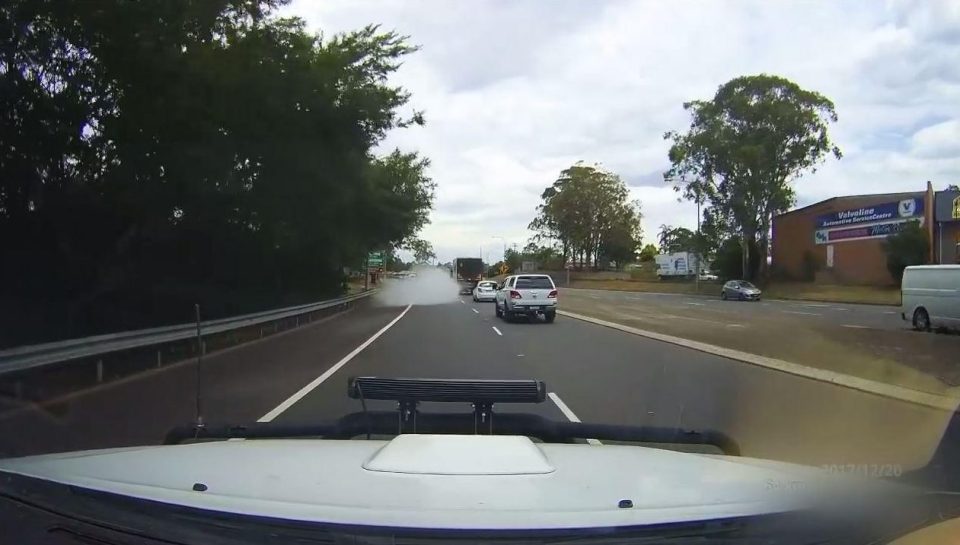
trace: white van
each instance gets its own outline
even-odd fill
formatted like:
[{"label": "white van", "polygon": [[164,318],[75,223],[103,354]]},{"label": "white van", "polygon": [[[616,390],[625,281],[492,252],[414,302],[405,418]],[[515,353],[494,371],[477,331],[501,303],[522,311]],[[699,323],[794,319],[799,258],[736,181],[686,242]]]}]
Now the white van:
[{"label": "white van", "polygon": [[927,330],[941,328],[960,329],[960,265],[924,265],[906,267],[902,280],[901,290],[902,310],[902,319],[911,321],[914,327],[919,330]]}]

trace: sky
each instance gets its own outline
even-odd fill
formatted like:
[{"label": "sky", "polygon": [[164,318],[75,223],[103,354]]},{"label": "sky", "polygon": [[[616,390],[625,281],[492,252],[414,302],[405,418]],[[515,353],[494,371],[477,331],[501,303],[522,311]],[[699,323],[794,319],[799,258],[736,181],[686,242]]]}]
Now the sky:
[{"label": "sky", "polygon": [[374,23],[408,36],[422,49],[408,57],[391,81],[413,93],[408,109],[425,111],[426,126],[391,131],[380,148],[420,152],[431,160],[430,175],[438,185],[430,224],[420,235],[432,243],[441,262],[460,256],[499,260],[505,245],[525,245],[540,196],[564,168],[576,162],[596,163],[620,175],[642,205],[645,242],[655,242],[660,224],[696,228],[696,205],[681,201],[661,176],[669,165],[664,131],[686,129],[690,117],[681,107],[685,101],[711,98],[720,85],[740,75],[777,74],[833,100],[839,117],[830,134],[844,155],[795,180],[799,206],[842,195],[924,190],[929,179],[937,190],[960,182],[960,1],[825,1],[433,0],[296,0],[281,12],[303,18],[311,29],[328,36]]}]

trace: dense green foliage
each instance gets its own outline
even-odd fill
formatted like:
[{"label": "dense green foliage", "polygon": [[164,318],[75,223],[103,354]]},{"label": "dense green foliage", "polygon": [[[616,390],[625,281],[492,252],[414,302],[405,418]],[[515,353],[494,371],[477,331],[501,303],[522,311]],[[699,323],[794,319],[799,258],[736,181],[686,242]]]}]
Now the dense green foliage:
[{"label": "dense green foliage", "polygon": [[640,250],[639,257],[639,262],[651,262],[655,261],[655,258],[658,253],[658,250],[656,246],[652,244],[647,244]]},{"label": "dense green foliage", "polygon": [[[517,272],[521,271],[522,263],[526,261],[535,263],[538,270],[558,271],[564,269],[564,262],[563,257],[557,249],[550,246],[542,246],[530,241],[521,251],[511,248],[506,248],[505,261],[507,267],[510,272]],[[499,263],[494,266],[499,266]]]},{"label": "dense green foliage", "polygon": [[787,79],[763,74],[736,78],[719,87],[712,100],[686,102],[683,107],[691,113],[692,121],[686,132],[667,132],[664,137],[672,143],[668,156],[672,165],[663,178],[687,199],[710,204],[712,228],[722,227],[727,239],[737,236],[741,242],[743,256],[742,275],[746,278],[753,278],[750,251],[761,251],[760,263],[765,265],[772,217],[794,205],[795,195],[791,182],[804,173],[812,170],[830,154],[840,159],[840,151],[828,138],[827,123],[837,121],[833,103],[821,94],[803,89]]},{"label": "dense green foliage", "polygon": [[673,227],[669,225],[661,225],[658,235],[658,242],[661,252],[666,254],[680,252],[696,252],[698,247],[697,240],[697,234],[687,228],[681,227]]},{"label": "dense green foliage", "polygon": [[888,237],[883,244],[883,248],[886,255],[886,264],[888,271],[897,284],[901,283],[904,270],[907,266],[924,264],[928,262],[930,247],[927,233],[917,221],[911,221],[904,224],[899,232]]},{"label": "dense green foliage", "polygon": [[578,163],[561,172],[557,180],[542,193],[537,216],[528,227],[537,233],[536,241],[547,242],[558,249],[563,263],[571,260],[579,267],[590,266],[597,268],[605,267],[612,262],[621,265],[636,260],[642,238],[639,203],[630,201],[627,187],[619,176],[596,167]]},{"label": "dense green foliage", "polygon": [[734,236],[725,240],[717,250],[712,265],[712,270],[718,275],[721,280],[742,279],[755,275],[760,263],[760,254],[755,245],[750,249],[749,266],[747,274],[743,273],[743,246],[739,237]]},{"label": "dense green foliage", "polygon": [[371,152],[390,129],[423,122],[416,111],[405,118],[397,112],[408,103],[409,93],[386,82],[403,57],[414,50],[403,37],[371,27],[348,34],[322,38],[306,31],[302,20],[273,17],[278,0],[11,0],[0,6],[0,244],[4,248],[0,301],[0,343],[7,344],[189,320],[196,301],[208,318],[337,294],[345,266],[358,267],[368,250],[403,246],[427,220],[433,192],[424,157],[398,151],[378,159]]}]

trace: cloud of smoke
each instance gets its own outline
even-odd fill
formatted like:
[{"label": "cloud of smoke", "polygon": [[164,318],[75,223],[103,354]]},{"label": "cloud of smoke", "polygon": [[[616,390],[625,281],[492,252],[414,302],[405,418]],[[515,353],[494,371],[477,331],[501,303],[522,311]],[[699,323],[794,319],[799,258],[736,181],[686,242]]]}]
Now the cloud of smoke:
[{"label": "cloud of smoke", "polygon": [[428,266],[415,267],[411,272],[415,274],[404,278],[385,278],[379,286],[380,290],[373,297],[374,303],[386,306],[404,306],[409,304],[420,305],[436,305],[454,302],[458,299],[459,285],[451,276],[447,269]]}]

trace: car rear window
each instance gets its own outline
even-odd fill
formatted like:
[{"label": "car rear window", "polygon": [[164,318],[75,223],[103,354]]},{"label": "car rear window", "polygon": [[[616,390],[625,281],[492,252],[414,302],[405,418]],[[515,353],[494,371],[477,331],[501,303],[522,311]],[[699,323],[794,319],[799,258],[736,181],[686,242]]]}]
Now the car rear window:
[{"label": "car rear window", "polygon": [[522,276],[517,278],[516,287],[522,289],[524,288],[529,289],[553,289],[553,284],[550,278],[542,276],[538,277],[526,277]]}]

